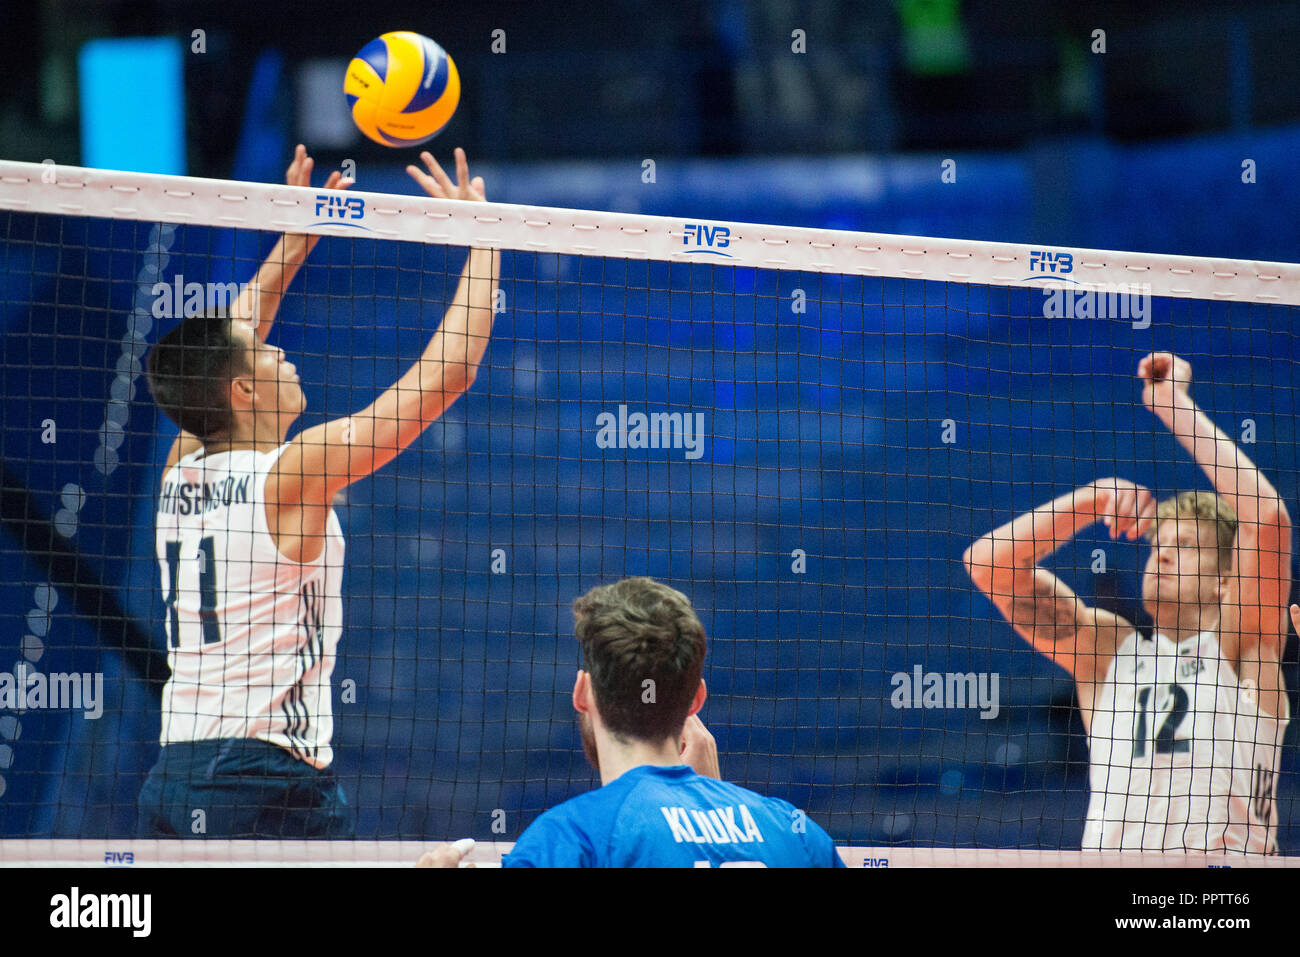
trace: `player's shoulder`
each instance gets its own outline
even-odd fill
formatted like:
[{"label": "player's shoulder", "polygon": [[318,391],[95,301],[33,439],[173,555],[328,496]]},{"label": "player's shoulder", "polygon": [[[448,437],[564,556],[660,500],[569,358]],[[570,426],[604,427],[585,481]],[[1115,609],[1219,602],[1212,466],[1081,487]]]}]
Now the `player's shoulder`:
[{"label": "player's shoulder", "polygon": [[163,470],[164,474],[171,470],[182,460],[202,451],[204,447],[202,440],[188,432],[182,431],[171,445]]},{"label": "player's shoulder", "polygon": [[647,766],[634,769],[610,785],[622,783],[627,793],[626,798],[653,798],[688,793],[705,802],[724,801],[729,804],[765,809],[783,813],[797,811],[793,804],[782,799],[762,794],[732,782],[701,775],[689,766],[682,765],[669,767]]},{"label": "player's shoulder", "polygon": [[549,818],[555,820],[572,819],[583,820],[591,820],[590,816],[592,812],[611,807],[617,807],[626,796],[627,787],[620,785],[621,779],[608,785],[598,787],[571,798],[548,810],[538,819]]},{"label": "player's shoulder", "polygon": [[822,829],[802,810],[788,800],[760,793],[735,783],[704,776],[685,766],[637,768],[623,803],[635,802],[663,806],[678,802],[696,805],[702,809],[732,807],[744,818],[757,822],[755,826],[773,826],[780,830],[795,834],[823,835]]},{"label": "player's shoulder", "polygon": [[599,849],[605,847],[617,816],[622,797],[605,786],[573,797],[543,812],[524,831],[502,863],[507,867],[588,867],[598,865]]},{"label": "player's shoulder", "polygon": [[261,488],[265,485],[268,495],[271,491],[272,481],[288,464],[286,454],[293,445],[293,440],[272,448],[244,448],[231,453],[228,468],[255,476],[259,495],[263,493]]},{"label": "player's shoulder", "polygon": [[1118,633],[1115,649],[1116,657],[1146,653],[1156,648],[1157,638],[1154,634],[1144,634],[1134,626],[1130,625]]},{"label": "player's shoulder", "polygon": [[536,819],[533,826],[545,829],[562,829],[580,832],[597,844],[606,837],[625,808],[644,805],[659,805],[679,799],[707,805],[718,804],[744,805],[752,811],[763,811],[782,818],[801,813],[788,801],[764,795],[734,783],[700,775],[688,766],[646,766],[630,769],[610,783],[571,798],[550,809]]},{"label": "player's shoulder", "polygon": [[622,804],[626,801],[630,790],[621,778],[610,784],[596,788],[573,797],[551,808],[536,818],[532,826],[541,829],[562,829],[580,833],[594,839],[600,831],[608,829]]},{"label": "player's shoulder", "polygon": [[[662,824],[680,836],[698,825],[700,834],[690,831],[692,841],[717,839],[734,831],[743,842],[756,833],[773,853],[782,848],[783,859],[804,861],[818,867],[825,861],[838,861],[830,836],[791,803],[729,782],[701,776],[688,766],[644,766],[629,770],[608,784],[570,799],[539,816],[525,832],[507,859],[507,866],[600,866],[620,857],[632,845],[644,850],[645,842]],[[705,814],[718,826],[713,838],[704,838],[704,818]],[[780,835],[788,835],[789,841],[781,842]]]},{"label": "player's shoulder", "polygon": [[180,455],[173,450],[163,468],[163,476],[178,468],[200,467],[208,470],[214,469],[222,471],[265,471],[281,458],[293,442],[287,442],[274,448],[262,449],[251,447],[241,447],[210,452],[201,443],[186,448]]},{"label": "player's shoulder", "polygon": [[[729,821],[733,811],[738,831],[748,835],[752,832],[764,842],[773,856],[771,860],[798,866],[844,866],[830,835],[802,809],[785,799],[761,793],[732,782],[700,776],[689,769],[680,769],[683,773],[658,796],[667,797],[675,793],[702,809],[707,814],[720,813]],[[656,775],[661,782],[668,775]]]},{"label": "player's shoulder", "polygon": [[780,811],[796,811],[796,806],[786,800],[761,793],[732,782],[702,776],[692,772],[691,784],[703,790],[729,796],[734,803],[744,802],[748,806],[759,806]]},{"label": "player's shoulder", "polygon": [[161,481],[164,483],[179,470],[194,465],[203,455],[204,447],[201,443],[195,444],[188,444],[181,438],[174,442],[161,472]]}]

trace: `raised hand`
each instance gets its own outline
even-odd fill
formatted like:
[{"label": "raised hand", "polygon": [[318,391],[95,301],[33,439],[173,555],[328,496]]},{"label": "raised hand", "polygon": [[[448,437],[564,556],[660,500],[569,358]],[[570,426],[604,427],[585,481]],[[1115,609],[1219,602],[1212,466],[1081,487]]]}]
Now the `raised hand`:
[{"label": "raised hand", "polygon": [[421,187],[431,197],[443,199],[456,199],[481,202],[486,200],[484,180],[481,176],[470,179],[465,151],[458,147],[454,150],[456,165],[457,183],[453,183],[432,155],[426,151],[421,153],[420,157],[428,169],[427,173],[412,165],[407,166],[407,172]]},{"label": "raised hand", "polygon": [[1187,393],[1192,379],[1191,364],[1169,352],[1155,352],[1148,355],[1141,360],[1138,367],[1138,377],[1144,382],[1143,403],[1148,408],[1171,406],[1175,392]]},{"label": "raised hand", "polygon": [[1149,490],[1130,481],[1115,477],[1099,479],[1092,483],[1095,494],[1095,509],[1097,517],[1103,521],[1113,539],[1117,540],[1126,533],[1130,539],[1137,539],[1145,535],[1156,517],[1157,501]]},{"label": "raised hand", "polygon": [[[286,184],[293,186],[311,186],[311,174],[314,167],[314,159],[308,155],[306,148],[302,143],[296,146],[294,157],[286,172]],[[331,173],[323,188],[328,189],[346,189],[354,184],[354,180],[345,178],[341,172],[336,170]]]}]

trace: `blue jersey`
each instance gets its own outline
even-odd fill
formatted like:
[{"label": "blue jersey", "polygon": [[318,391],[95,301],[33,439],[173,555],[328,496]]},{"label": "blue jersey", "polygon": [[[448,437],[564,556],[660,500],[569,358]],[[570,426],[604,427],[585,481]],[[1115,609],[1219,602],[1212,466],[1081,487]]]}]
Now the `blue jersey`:
[{"label": "blue jersey", "polygon": [[502,862],[504,867],[679,867],[741,865],[776,867],[844,867],[828,833],[788,802],[763,796],[733,784],[702,776],[687,766],[639,766],[605,786],[572,799],[548,811],[534,821]]}]

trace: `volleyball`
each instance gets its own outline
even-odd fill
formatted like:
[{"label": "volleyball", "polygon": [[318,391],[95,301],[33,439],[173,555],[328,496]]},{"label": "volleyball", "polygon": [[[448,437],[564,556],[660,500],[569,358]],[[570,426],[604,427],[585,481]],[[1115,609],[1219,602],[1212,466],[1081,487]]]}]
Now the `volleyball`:
[{"label": "volleyball", "polygon": [[454,61],[437,43],[425,36],[409,31],[388,32],[365,45],[349,63],[344,80],[344,88],[355,124],[371,140],[390,147],[414,146],[430,140],[448,123],[457,108],[460,96],[460,80]]}]

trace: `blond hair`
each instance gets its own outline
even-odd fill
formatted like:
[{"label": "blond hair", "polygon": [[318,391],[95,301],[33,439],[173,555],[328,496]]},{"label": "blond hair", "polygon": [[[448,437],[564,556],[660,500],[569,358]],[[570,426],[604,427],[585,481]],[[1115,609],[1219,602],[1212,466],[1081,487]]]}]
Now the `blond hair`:
[{"label": "blond hair", "polygon": [[1226,571],[1231,567],[1233,550],[1238,524],[1235,512],[1221,497],[1212,492],[1198,490],[1179,493],[1160,502],[1157,507],[1157,517],[1147,533],[1147,538],[1154,542],[1162,521],[1173,518],[1190,518],[1212,522],[1215,526],[1219,567],[1221,571]]}]

